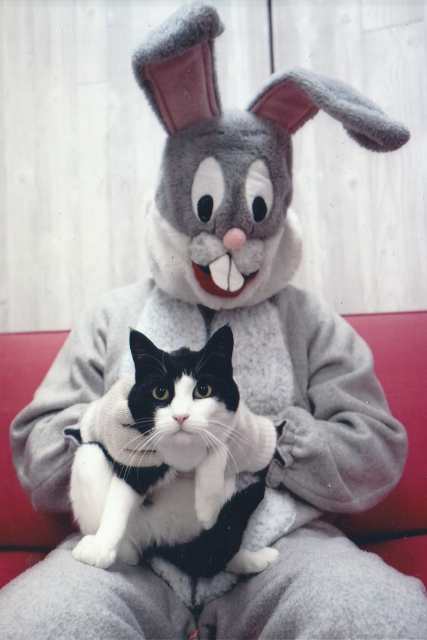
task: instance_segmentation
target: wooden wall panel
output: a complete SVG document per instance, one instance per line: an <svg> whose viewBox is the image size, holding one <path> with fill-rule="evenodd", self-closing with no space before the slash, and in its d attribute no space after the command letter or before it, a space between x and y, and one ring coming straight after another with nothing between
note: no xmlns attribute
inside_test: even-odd
<svg viewBox="0 0 427 640"><path fill-rule="evenodd" d="M131 75L130 56L146 33L179 6L182 0L97 0L66 2L59 0L0 0L0 330L9 331L69 328L85 306L109 288L126 284L148 273L140 242L144 233L140 212L145 191L154 186L165 136ZM426 308L426 126L426 4L411 2L322 2L273 0L275 68L297 65L312 68L347 81L376 100L389 113L410 127L413 139L402 151L388 155L369 154L350 140L339 125L320 113L295 136L295 206L301 217L305 235L305 261L295 283L323 296L340 312L363 312ZM268 7L264 0L215 0L227 29L217 44L217 64L224 107L244 107L269 74Z"/></svg>
<svg viewBox="0 0 427 640"><path fill-rule="evenodd" d="M107 290L134 281L148 273L141 240L144 233L141 217L142 202L146 191L155 185L165 135L133 78L130 61L133 52L151 28L162 21L183 3L179 0L95 0L67 2L60 0L0 0L0 331L54 330L72 326L82 309ZM266 3L252 0L218 0L212 3L217 5L227 27L217 44L219 80L224 106L244 106L269 74L268 16Z"/></svg>
<svg viewBox="0 0 427 640"><path fill-rule="evenodd" d="M404 148L392 154L373 154L358 147L345 133L341 126L323 114L318 115L295 135L294 204L303 224L305 243L304 263L294 283L324 297L338 312L353 313L425 309L427 305L427 270L426 227L427 223L426 136L427 78L425 4L410 2L363 1L357 2L297 2L273 0L274 48L276 69L301 66L344 80L373 99L391 116L404 122L410 129L412 138Z"/></svg>

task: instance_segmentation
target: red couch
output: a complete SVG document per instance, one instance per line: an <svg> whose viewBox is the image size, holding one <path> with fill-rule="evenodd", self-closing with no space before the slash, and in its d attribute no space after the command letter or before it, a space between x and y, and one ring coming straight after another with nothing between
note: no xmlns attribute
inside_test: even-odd
<svg viewBox="0 0 427 640"><path fill-rule="evenodd" d="M393 414L405 424L409 434L409 455L403 476L398 486L381 504L361 514L335 517L335 524L364 549L378 553L385 561L404 573L419 577L427 586L427 312L351 316L346 318L369 344L374 354L377 374L384 387ZM74 528L68 514L39 514L35 512L18 482L11 458L8 433L11 420L30 400L66 337L68 332L38 332L40 333L0 334L0 479L0 587L40 560Z"/></svg>

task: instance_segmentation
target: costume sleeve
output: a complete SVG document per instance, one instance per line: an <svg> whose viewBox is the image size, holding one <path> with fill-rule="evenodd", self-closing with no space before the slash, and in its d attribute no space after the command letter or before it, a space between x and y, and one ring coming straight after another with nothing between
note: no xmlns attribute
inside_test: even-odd
<svg viewBox="0 0 427 640"><path fill-rule="evenodd" d="M76 327L70 334L43 382L37 391L32 402L16 417L11 426L11 444L14 461L20 482L30 498L35 509L41 511L69 511L71 507L68 494L70 471L74 454L77 444L72 438L64 438L63 429L77 427L80 419L89 404L104 394L104 368L106 349L107 319L101 308L85 313Z"/></svg>
<svg viewBox="0 0 427 640"><path fill-rule="evenodd" d="M403 426L391 416L381 387L373 372L373 360L369 348L348 323L323 305L309 302L288 320L288 325L292 327L299 325L298 356L294 350L294 364L301 392L300 406L289 406L284 417L286 421L278 442L276 458L272 464L267 481L270 486L276 487L281 484L309 503L323 510L335 512L358 512L372 507L394 488L402 474L407 452L407 437Z"/></svg>

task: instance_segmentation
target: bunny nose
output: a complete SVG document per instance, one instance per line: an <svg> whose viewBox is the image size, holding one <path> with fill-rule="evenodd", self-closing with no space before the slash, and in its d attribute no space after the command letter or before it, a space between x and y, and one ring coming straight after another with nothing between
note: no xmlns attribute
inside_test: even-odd
<svg viewBox="0 0 427 640"><path fill-rule="evenodd" d="M223 238L223 243L227 249L239 249L245 243L246 239L246 235L244 231L238 228L232 228L226 232Z"/></svg>

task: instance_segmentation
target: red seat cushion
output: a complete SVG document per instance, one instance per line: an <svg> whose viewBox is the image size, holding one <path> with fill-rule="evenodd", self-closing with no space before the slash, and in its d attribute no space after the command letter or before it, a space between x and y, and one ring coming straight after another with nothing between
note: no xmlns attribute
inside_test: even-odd
<svg viewBox="0 0 427 640"><path fill-rule="evenodd" d="M0 545L36 549L49 549L55 547L72 529L69 514L39 514L35 512L29 500L18 481L12 460L9 441L9 424L15 416L32 398L35 391L43 379L55 356L65 340L68 332L47 332L45 333L11 334L0 334L0 385L2 400L0 404L0 475L1 480L0 503Z"/></svg>
<svg viewBox="0 0 427 640"><path fill-rule="evenodd" d="M363 545L361 548L366 551L373 552L377 554L388 564L402 573L419 578L427 586L427 535L420 535L411 537L397 539Z"/></svg>
<svg viewBox="0 0 427 640"><path fill-rule="evenodd" d="M44 558L46 554L41 552L15 551L0 552L0 588L1 588L24 571L36 564Z"/></svg>
<svg viewBox="0 0 427 640"><path fill-rule="evenodd" d="M395 490L379 505L363 513L349 516L340 516L335 524L351 537L356 539L368 535L372 537L390 533L397 537L407 532L427 531L427 329L427 312L407 313L352 316L346 318L371 347L374 357L376 374L383 386L393 415L402 422L408 431L409 441L409 448L407 461L402 478Z"/></svg>

